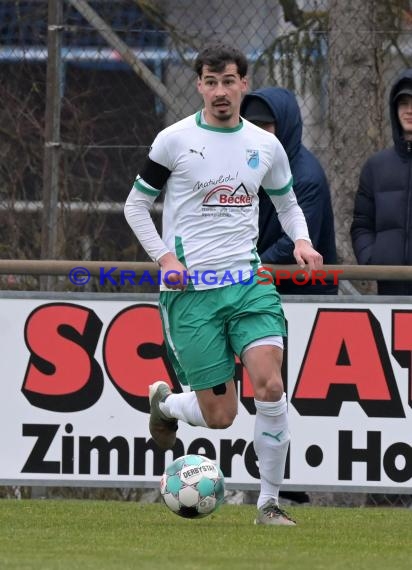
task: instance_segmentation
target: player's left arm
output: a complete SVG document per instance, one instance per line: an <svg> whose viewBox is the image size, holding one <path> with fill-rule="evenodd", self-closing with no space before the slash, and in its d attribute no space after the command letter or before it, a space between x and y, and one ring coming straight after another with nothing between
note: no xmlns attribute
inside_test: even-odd
<svg viewBox="0 0 412 570"><path fill-rule="evenodd" d="M311 243L304 239L299 239L295 241L294 256L298 265L303 268L307 264L310 271L314 270L321 269L323 264L323 258L321 254L314 249Z"/></svg>

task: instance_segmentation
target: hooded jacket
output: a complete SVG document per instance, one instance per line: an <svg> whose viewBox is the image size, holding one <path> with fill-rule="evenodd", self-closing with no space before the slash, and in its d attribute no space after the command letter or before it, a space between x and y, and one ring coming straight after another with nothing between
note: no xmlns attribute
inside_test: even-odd
<svg viewBox="0 0 412 570"><path fill-rule="evenodd" d="M306 219L313 246L323 257L324 264L333 264L337 262L333 213L330 192L325 173L318 159L302 144L302 120L300 110L294 94L287 89L276 87L269 87L256 90L244 96L239 114L245 112L250 101L254 98L262 99L272 112L276 128L276 136L283 146L288 156L293 177L293 188ZM297 264L293 254L294 244L283 231L272 203L262 188L259 193L259 237L257 247L262 263L281 264ZM338 288L329 280L325 286L318 281L314 284L298 285L289 280L276 285L280 294L336 294Z"/></svg>
<svg viewBox="0 0 412 570"><path fill-rule="evenodd" d="M405 85L412 87L412 69L408 69L397 78L390 91L389 106L394 146L375 153L367 160L362 168L355 200L351 234L353 249L359 265L412 265L412 141L405 141L398 117L395 96ZM378 293L386 295L412 295L412 281L377 281Z"/></svg>

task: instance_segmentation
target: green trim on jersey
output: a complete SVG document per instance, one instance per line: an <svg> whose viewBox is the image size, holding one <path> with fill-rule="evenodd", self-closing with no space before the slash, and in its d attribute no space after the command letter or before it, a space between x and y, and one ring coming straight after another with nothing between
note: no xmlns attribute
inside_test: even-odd
<svg viewBox="0 0 412 570"><path fill-rule="evenodd" d="M201 122L201 117L202 111L198 111L196 114L196 122L197 126L204 129L221 133L232 133L238 131L243 128L243 123L241 119L240 118L240 123L235 127L228 128L222 127L215 127Z"/></svg>
<svg viewBox="0 0 412 570"><path fill-rule="evenodd" d="M251 250L251 254L252 254L254 258L252 262L251 261L252 270L255 274L261 264L257 251L256 247L255 247Z"/></svg>
<svg viewBox="0 0 412 570"><path fill-rule="evenodd" d="M187 262L185 257L183 244L182 239L180 236L175 236L175 246L176 256L181 263L186 267L187 267ZM189 281L186 290L191 291L195 290L194 286L192 281Z"/></svg>
<svg viewBox="0 0 412 570"><path fill-rule="evenodd" d="M145 194L152 196L156 196L157 197L160 193L161 191L152 188L142 182L141 179L137 179L134 184L133 186L136 190L140 191Z"/></svg>
<svg viewBox="0 0 412 570"><path fill-rule="evenodd" d="M285 194L290 191L293 185L293 176L289 181L287 185L282 188L278 189L268 189L264 188L265 191L269 196L274 195L280 196Z"/></svg>

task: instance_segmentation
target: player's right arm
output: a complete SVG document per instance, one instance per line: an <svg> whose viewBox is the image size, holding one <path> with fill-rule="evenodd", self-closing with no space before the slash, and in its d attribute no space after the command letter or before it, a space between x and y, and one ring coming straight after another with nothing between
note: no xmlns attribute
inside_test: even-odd
<svg viewBox="0 0 412 570"><path fill-rule="evenodd" d="M180 262L172 252L169 252L162 256L158 261L159 264L162 270L163 282L169 289L177 289L184 290L187 286L188 280L186 276L187 272L187 268Z"/></svg>
<svg viewBox="0 0 412 570"><path fill-rule="evenodd" d="M170 170L160 164L153 161L149 156L141 173L137 178L125 203L124 212L126 219L137 238L149 256L161 266L163 279L166 286L173 289L184 289L184 273L186 269L169 249L160 236L153 222L150 211L156 198L158 197L170 174Z"/></svg>

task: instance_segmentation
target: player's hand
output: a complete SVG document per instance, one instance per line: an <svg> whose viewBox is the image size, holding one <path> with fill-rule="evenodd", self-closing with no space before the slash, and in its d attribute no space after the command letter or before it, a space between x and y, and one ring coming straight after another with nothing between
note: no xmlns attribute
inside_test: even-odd
<svg viewBox="0 0 412 570"><path fill-rule="evenodd" d="M323 258L321 254L317 252L307 240L300 239L295 242L294 256L298 265L302 268L307 265L310 271L321 269L323 265Z"/></svg>
<svg viewBox="0 0 412 570"><path fill-rule="evenodd" d="M162 273L162 280L165 286L170 289L177 289L184 290L187 286L189 281L187 268L179 261L175 255L171 253L167 253L158 260Z"/></svg>

